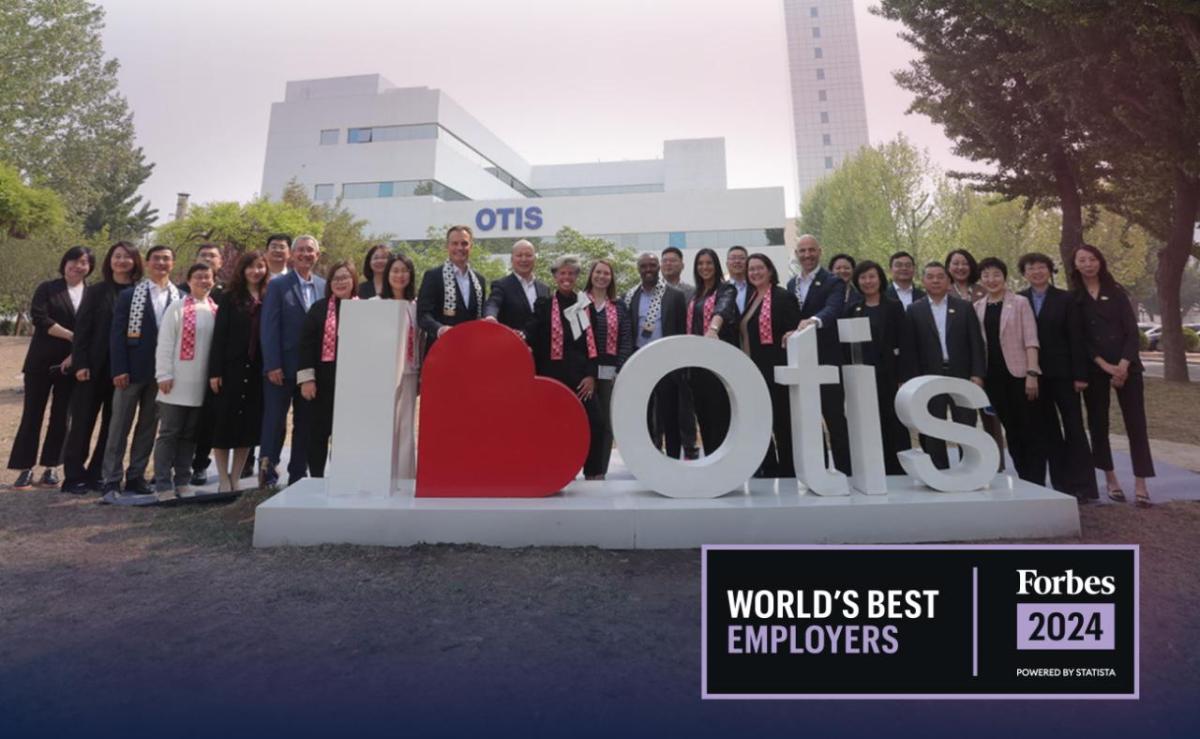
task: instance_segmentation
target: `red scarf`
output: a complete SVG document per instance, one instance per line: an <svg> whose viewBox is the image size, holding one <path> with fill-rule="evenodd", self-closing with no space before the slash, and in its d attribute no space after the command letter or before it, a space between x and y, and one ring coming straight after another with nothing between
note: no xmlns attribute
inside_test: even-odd
<svg viewBox="0 0 1200 739"><path fill-rule="evenodd" d="M563 359L564 353L564 334L561 315L559 309L557 297L557 290L552 296L551 316L550 320L551 336L551 343L550 360L559 360Z"/></svg>
<svg viewBox="0 0 1200 739"><path fill-rule="evenodd" d="M196 331L196 313L195 306L196 300L191 295L187 295L183 302L183 321L180 356L180 360L187 361L195 360ZM212 299L206 296L205 300L215 319L217 308Z"/></svg>
<svg viewBox="0 0 1200 739"><path fill-rule="evenodd" d="M714 310L716 295L715 289L704 301L703 306L703 329L701 335L706 334L710 326ZM686 318L686 334L692 335L693 316L696 297L693 297L689 303Z"/></svg>
<svg viewBox="0 0 1200 739"><path fill-rule="evenodd" d="M328 301L322 341L321 362L332 362L336 360L337 338L337 307L340 301L336 296L331 296ZM357 295L353 293L350 299L357 299Z"/></svg>
<svg viewBox="0 0 1200 739"><path fill-rule="evenodd" d="M759 338L762 345L767 346L773 344L773 337L771 317L772 294L773 290L768 290L761 301L760 310L760 315L758 320L759 326Z"/></svg>

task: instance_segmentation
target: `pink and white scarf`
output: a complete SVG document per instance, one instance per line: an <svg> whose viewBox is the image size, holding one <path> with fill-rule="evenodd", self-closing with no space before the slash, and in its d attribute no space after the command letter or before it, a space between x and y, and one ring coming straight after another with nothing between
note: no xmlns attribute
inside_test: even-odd
<svg viewBox="0 0 1200 739"><path fill-rule="evenodd" d="M182 310L183 316L182 320L183 324L180 348L180 361L192 361L195 357L196 333L196 312L195 305L197 301L193 296L188 295L184 298ZM217 311L217 306L211 298L206 296L205 300L214 319Z"/></svg>

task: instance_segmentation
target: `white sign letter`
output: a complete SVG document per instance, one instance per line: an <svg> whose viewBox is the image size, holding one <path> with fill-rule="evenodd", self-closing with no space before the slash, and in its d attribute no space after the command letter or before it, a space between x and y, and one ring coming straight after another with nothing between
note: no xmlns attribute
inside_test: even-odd
<svg viewBox="0 0 1200 739"><path fill-rule="evenodd" d="M775 368L775 382L788 385L791 413L793 456L798 478L815 494L829 496L850 494L846 477L842 472L827 468L824 451L820 391L820 385L840 382L838 367L818 365L817 332L816 326L810 326L789 336L787 344L788 366Z"/></svg>
<svg viewBox="0 0 1200 739"><path fill-rule="evenodd" d="M918 450L901 451L897 457L907 473L933 489L948 492L969 491L984 488L995 477L999 461L999 451L993 439L981 429L934 417L929 411L928 406L931 399L939 395L949 395L956 405L973 409L985 408L989 403L986 394L980 387L964 379L942 376L922 376L908 381L900 388L895 401L896 412L902 423L924 435L957 443L962 451L962 463L947 470L936 469L928 453Z"/></svg>

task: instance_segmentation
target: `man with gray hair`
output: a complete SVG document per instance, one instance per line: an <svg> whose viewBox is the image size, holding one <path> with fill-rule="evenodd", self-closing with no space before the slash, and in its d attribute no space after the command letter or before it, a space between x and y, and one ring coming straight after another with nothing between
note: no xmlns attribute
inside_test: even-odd
<svg viewBox="0 0 1200 739"><path fill-rule="evenodd" d="M301 235L294 240L292 270L272 280L264 297L261 311L260 332L264 373L263 414L260 442L260 486L275 486L279 480L276 470L284 438L286 418L290 405L293 410L293 424L291 454L288 466L289 485L307 476L307 448L311 401L304 400L295 381L300 359L300 338L307 313L311 306L325 295L325 280L312 271L320 256L320 244L313 235Z"/></svg>
<svg viewBox="0 0 1200 739"><path fill-rule="evenodd" d="M502 324L524 336L533 317L535 304L538 298L550 298L549 286L535 279L536 252L533 243L522 238L512 245L510 263L513 272L505 277L492 282L490 295L485 306L485 319Z"/></svg>

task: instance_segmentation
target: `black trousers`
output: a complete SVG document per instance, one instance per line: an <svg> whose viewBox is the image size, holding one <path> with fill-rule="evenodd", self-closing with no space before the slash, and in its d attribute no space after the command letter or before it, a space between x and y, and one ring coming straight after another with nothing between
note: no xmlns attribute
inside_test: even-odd
<svg viewBox="0 0 1200 739"><path fill-rule="evenodd" d="M663 377L658 383L652 393L648 422L650 427L651 437L656 447L664 451L670 457L678 460L681 456L681 448L694 449L695 430L693 421L692 434L693 440L684 445L681 420L683 416L680 385L684 381L682 371L675 371ZM693 413L689 406L688 413Z"/></svg>
<svg viewBox="0 0 1200 739"><path fill-rule="evenodd" d="M589 446L589 452L584 467L586 475L604 475L608 472L613 445L611 422L611 400L614 381L597 379L595 383L595 398L596 420Z"/></svg>
<svg viewBox="0 0 1200 739"><path fill-rule="evenodd" d="M1037 484L1044 485L1048 465L1051 484L1054 489L1069 494L1081 500L1099 498L1090 445L1085 431L1080 394L1075 391L1072 378L1043 378L1039 378L1039 398L1031 407L1030 427L1033 431L1033 442L1029 445L1027 457Z"/></svg>
<svg viewBox="0 0 1200 739"><path fill-rule="evenodd" d="M877 399L880 412L881 432L884 454L885 470L887 475L901 475L905 473L898 459L898 452L911 449L911 439L908 429L900 421L895 410L895 399L898 389L897 380L894 376L882 373L876 368Z"/></svg>
<svg viewBox="0 0 1200 739"><path fill-rule="evenodd" d="M832 453L833 467L847 475L851 475L851 465L848 428L844 409L845 403L843 386L839 383L821 385L820 390L823 417L828 438L829 449Z"/></svg>
<svg viewBox="0 0 1200 739"><path fill-rule="evenodd" d="M35 467L35 462L47 467L55 467L61 463L64 444L68 428L70 401L75 383L72 373L46 371L24 374L24 398L21 420L11 451L8 468L15 470L26 470ZM39 443L46 406L50 402L50 417L41 446L39 459Z"/></svg>
<svg viewBox="0 0 1200 739"><path fill-rule="evenodd" d="M215 396L209 387L205 392L205 396L199 421L196 431L195 446L192 463L193 472L202 472L207 470L211 463L212 437L215 421Z"/></svg>
<svg viewBox="0 0 1200 739"><path fill-rule="evenodd" d="M1025 378L1017 378L1005 371L996 373L989 373L985 378L985 391L1007 438L1007 445L1016 473L1020 479L1041 484L1037 479L1036 465L1031 461L1029 449L1034 439L1034 432L1030 425L1030 404L1025 393Z"/></svg>
<svg viewBox="0 0 1200 739"><path fill-rule="evenodd" d="M966 408L954 405L949 395L939 395L931 399L929 403L929 409L932 415L939 418L946 418L948 414L953 421L971 427L975 426L978 413L975 409ZM945 440L920 435L919 439L923 450L930 455L935 466L939 469L949 469L949 460Z"/></svg>
<svg viewBox="0 0 1200 739"><path fill-rule="evenodd" d="M1130 372L1124 386L1116 390L1130 446L1134 476L1143 478L1155 476L1147 428L1144 400L1144 380L1142 374ZM1091 439L1094 464L1096 468L1107 471L1114 470L1109 437L1109 417L1111 377L1106 373L1095 371L1089 375L1088 386L1084 392L1088 415L1088 426Z"/></svg>
<svg viewBox="0 0 1200 739"><path fill-rule="evenodd" d="M711 371L700 368L690 368L690 383L696 420L698 424L705 455L710 455L716 451L724 441L728 433L731 420L731 409L728 394L721 380Z"/></svg>
<svg viewBox="0 0 1200 739"><path fill-rule="evenodd" d="M73 391L70 410L70 421L63 452L64 485L82 482L91 483L102 483L102 467L112 413L113 387L111 379L106 372L93 374L87 382L77 382ZM100 419L100 430L94 446L90 443L98 415Z"/></svg>

